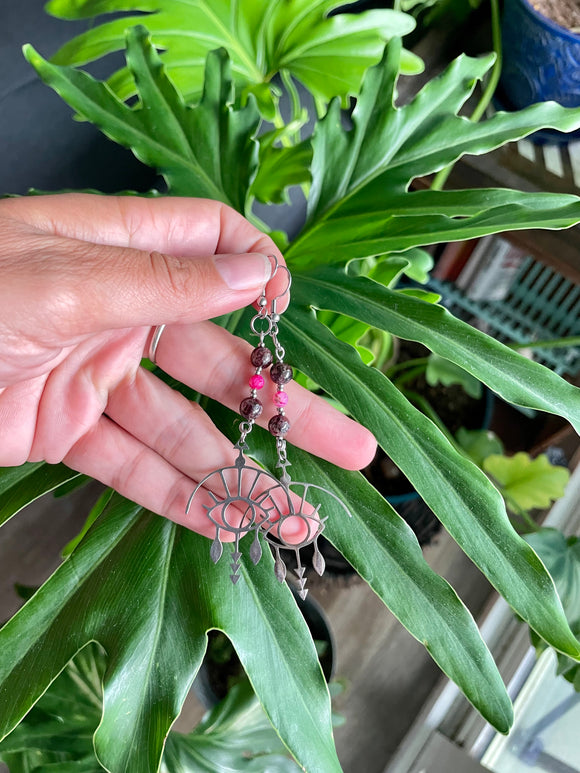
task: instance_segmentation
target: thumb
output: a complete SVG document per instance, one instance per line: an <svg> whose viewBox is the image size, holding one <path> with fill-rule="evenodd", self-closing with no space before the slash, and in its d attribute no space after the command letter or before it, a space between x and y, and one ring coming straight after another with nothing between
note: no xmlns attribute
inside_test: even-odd
<svg viewBox="0 0 580 773"><path fill-rule="evenodd" d="M218 316L243 307L255 301L271 276L272 264L268 257L259 253L227 254L180 258L156 252L77 242L66 240L69 258L61 276L55 278L59 285L57 297L66 294L68 313L65 320L59 315L58 326L61 334L80 335L111 329L180 322L193 322Z"/></svg>

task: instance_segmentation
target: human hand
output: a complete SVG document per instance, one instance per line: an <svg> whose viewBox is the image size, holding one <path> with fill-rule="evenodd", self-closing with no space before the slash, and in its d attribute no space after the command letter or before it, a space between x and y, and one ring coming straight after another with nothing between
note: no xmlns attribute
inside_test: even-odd
<svg viewBox="0 0 580 773"><path fill-rule="evenodd" d="M255 302L272 270L267 254L284 261L273 242L232 209L210 200L171 198L104 197L80 193L20 199L5 199L0 205L0 466L15 466L27 461L60 462L100 480L135 502L209 537L215 531L202 509L208 500L198 496L186 516L186 502L199 480L213 470L233 463L236 452L199 407L139 365L147 354L154 326L167 323L155 357L163 370L180 381L236 410L248 391L246 378L250 345L207 320ZM288 441L349 470L365 466L374 455L375 441L369 432L293 382L288 387L293 419ZM281 271L267 288L274 296L284 291L287 279Z"/></svg>

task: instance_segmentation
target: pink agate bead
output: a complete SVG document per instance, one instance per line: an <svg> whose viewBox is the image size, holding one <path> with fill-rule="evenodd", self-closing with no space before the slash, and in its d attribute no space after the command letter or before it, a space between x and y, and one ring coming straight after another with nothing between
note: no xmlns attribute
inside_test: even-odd
<svg viewBox="0 0 580 773"><path fill-rule="evenodd" d="M285 406L288 402L288 394L284 391L277 391L274 395L273 400L274 404L280 407Z"/></svg>
<svg viewBox="0 0 580 773"><path fill-rule="evenodd" d="M259 374L254 374L249 380L249 384L252 389L259 389L263 388L265 382L263 377Z"/></svg>

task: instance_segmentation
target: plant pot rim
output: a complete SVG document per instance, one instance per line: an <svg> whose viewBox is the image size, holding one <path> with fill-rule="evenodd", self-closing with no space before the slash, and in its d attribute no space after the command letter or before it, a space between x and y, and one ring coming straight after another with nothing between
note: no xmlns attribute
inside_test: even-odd
<svg viewBox="0 0 580 773"><path fill-rule="evenodd" d="M513 0L520 3L528 13L531 16L542 26L547 29L553 34L560 36L572 43L580 44L580 34L575 33L552 20L534 8L530 0Z"/></svg>

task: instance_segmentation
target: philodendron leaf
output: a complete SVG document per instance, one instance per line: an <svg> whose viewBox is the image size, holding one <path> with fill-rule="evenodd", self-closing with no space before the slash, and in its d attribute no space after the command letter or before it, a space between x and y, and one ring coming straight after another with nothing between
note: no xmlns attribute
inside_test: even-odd
<svg viewBox="0 0 580 773"><path fill-rule="evenodd" d="M230 638L262 704L285 744L304 767L316 773L340 772L332 739L330 701L311 637L287 587L275 581L272 558L266 553L256 568L245 555L241 580L233 586L227 556L215 567L209 557L209 541L116 496L81 543L30 601L0 631L0 737L12 730L67 663L88 641L98 641L107 652L103 716L94 740L98 759L111 773L142 773L158 769L167 733L181 707L206 649L208 629L219 628Z"/></svg>
<svg viewBox="0 0 580 773"><path fill-rule="evenodd" d="M328 516L324 534L348 560L410 633L423 644L440 668L457 684L467 697L489 722L501 732L507 732L512 722L512 708L500 676L472 617L450 585L428 566L413 532L392 507L358 472L346 472L293 447L290 452L292 479L314 483L331 491L344 503L351 514L350 519L332 497L320 495L323 516ZM271 440L265 431L257 429L252 433L252 452L261 463L273 467L274 462ZM233 427L232 415L213 403L209 408L212 417L225 427Z"/></svg>
<svg viewBox="0 0 580 773"><path fill-rule="evenodd" d="M312 156L312 149L309 140L305 140L297 144L289 146L277 146L266 136L259 139L260 145L258 169L249 192L259 201L263 203L280 203L289 202L287 188L293 185L301 185L310 182L310 164Z"/></svg>
<svg viewBox="0 0 580 773"><path fill-rule="evenodd" d="M34 754L34 771L43 771L45 766L57 762L66 769L99 773L103 770L95 755L92 738L102 715L102 682L106 667L106 657L94 642L83 648L65 668L16 729L0 743L0 758L10 763L10 770L16 770L21 763L26 771L27 757ZM285 747L269 721L248 681L244 680L233 687L224 700L217 704L188 735L172 732L168 736L161 767L162 773L213 773L223 770L263 771L266 764L273 773L298 773L301 768L287 756Z"/></svg>
<svg viewBox="0 0 580 773"><path fill-rule="evenodd" d="M485 459L492 454L503 454L503 445L501 441L494 432L485 429L477 430L468 430L462 427L456 434L456 439L461 448L466 452L471 459L478 467L482 467Z"/></svg>
<svg viewBox="0 0 580 773"><path fill-rule="evenodd" d="M580 645L570 631L550 577L536 555L513 529L507 516L502 498L481 470L456 451L433 423L411 405L382 373L363 364L351 347L339 341L307 311L295 304L285 314L283 335L288 358L300 362L300 368L371 430L388 455L404 473L460 546L524 620L555 648L580 659Z"/></svg>
<svg viewBox="0 0 580 773"><path fill-rule="evenodd" d="M474 59L463 56L454 61L442 75L428 82L410 103L399 108L394 105L397 78L398 42L391 41L380 64L368 70L352 118L352 129L344 129L338 102L332 102L324 119L317 124L313 137L312 183L308 203L309 221L285 255L296 268L310 267L323 262L345 263L352 259L399 251L444 241L463 239L519 228L564 228L580 221L580 198L571 195L529 194L506 190L440 192L431 190L407 192L412 179L438 171L465 154L483 154L511 140L516 140L546 125L566 132L580 127L580 109L566 109L554 103L543 103L515 113L500 113L478 124L456 115L493 62L493 57Z"/></svg>
<svg viewBox="0 0 580 773"><path fill-rule="evenodd" d="M567 618L574 633L580 637L580 540L575 536L566 538L559 530L551 528L544 528L535 533L526 535L525 538L541 558L553 578L564 608ZM562 675L573 684L576 691L580 692L580 664L557 652L558 660L558 673ZM539 654L546 648L546 643L541 639L532 633L532 641Z"/></svg>
<svg viewBox="0 0 580 773"><path fill-rule="evenodd" d="M351 277L338 267L332 267L295 275L292 289L293 295L300 303L322 309L340 312L383 329L401 338L420 342L437 354L448 359L467 371L509 402L563 416L580 432L580 390L538 363L531 361L476 329L452 316L445 308L388 289L364 277Z"/></svg>
<svg viewBox="0 0 580 773"><path fill-rule="evenodd" d="M42 462L28 463L18 467L0 468L0 526L27 505L34 501L44 494L55 490L64 483L82 477L79 473L67 468L64 464L48 465Z"/></svg>
<svg viewBox="0 0 580 773"><path fill-rule="evenodd" d="M219 771L242 771L249 773L298 773L303 769L285 755L285 748L264 713L247 679L230 688L227 696L207 714L199 725L190 734L171 733L165 749L163 773L215 773Z"/></svg>
<svg viewBox="0 0 580 773"><path fill-rule="evenodd" d="M519 508L526 510L549 507L556 500L563 496L570 474L567 468L551 464L547 456L542 453L533 460L526 452L519 452L510 457L502 455L490 455L483 461L483 468L497 484L508 503L513 503Z"/></svg>
<svg viewBox="0 0 580 773"><path fill-rule="evenodd" d="M456 384L461 386L467 394L475 399L479 399L482 394L482 386L481 382L459 366L447 359L435 354L431 354L428 359L425 375L427 383L432 386L440 384L448 386Z"/></svg>
<svg viewBox="0 0 580 773"><path fill-rule="evenodd" d="M228 55L223 49L208 54L203 95L198 105L189 108L166 73L144 27L135 27L127 32L127 63L135 77L140 100L136 107L129 107L116 97L105 84L96 80L85 72L48 63L29 45L24 48L25 55L42 79L81 115L88 119L110 138L133 151L138 159L155 168L163 175L172 194L205 197L223 201L244 213L247 193L257 164L258 147L253 138L260 118L252 97L244 108L236 109L231 105L232 85Z"/></svg>
<svg viewBox="0 0 580 773"><path fill-rule="evenodd" d="M380 59L385 42L394 36L402 36L414 29L415 23L411 16L389 9L373 10L358 14L328 14L343 4L337 0L246 0L242 3L231 0L84 0L51 0L47 6L47 12L64 19L92 18L110 12L127 11L148 12L147 23L152 32L154 45L163 51L162 57L173 80L188 100L197 100L202 87L204 62L209 51L222 46L231 54L236 85L253 89L269 83L276 73L284 71L299 79L318 101L326 102L338 95L344 101L358 92L364 71ZM57 64L79 65L123 48L126 27L143 22L143 15L129 15L94 27L65 44L52 59ZM126 68L111 77L111 86L123 99L135 92L132 75ZM405 51L401 64L407 72L421 70L420 61Z"/></svg>

